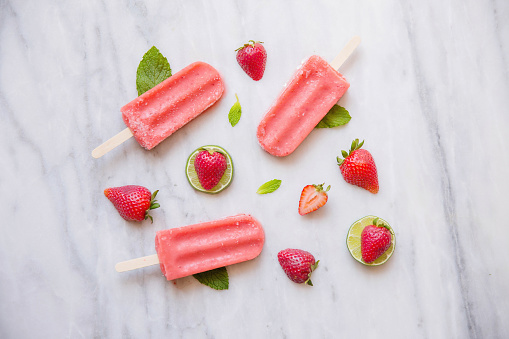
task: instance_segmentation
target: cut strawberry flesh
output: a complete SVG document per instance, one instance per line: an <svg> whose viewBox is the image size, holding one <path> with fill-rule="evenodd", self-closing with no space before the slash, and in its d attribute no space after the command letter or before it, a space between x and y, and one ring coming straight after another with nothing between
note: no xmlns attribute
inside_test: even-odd
<svg viewBox="0 0 509 339"><path fill-rule="evenodd" d="M299 205L299 214L304 215L314 211L323 206L324 206L328 199L327 193L320 188L318 188L313 185L308 185L303 189L300 200Z"/></svg>

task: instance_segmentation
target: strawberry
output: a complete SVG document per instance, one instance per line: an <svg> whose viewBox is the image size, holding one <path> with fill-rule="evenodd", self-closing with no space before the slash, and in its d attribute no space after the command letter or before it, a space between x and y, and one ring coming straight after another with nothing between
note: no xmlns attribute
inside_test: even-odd
<svg viewBox="0 0 509 339"><path fill-rule="evenodd" d="M222 177L227 167L227 163L225 155L219 152L215 151L211 151L204 149L197 154L194 162L195 170L197 173L200 183L204 189L209 190L213 188L218 184Z"/></svg>
<svg viewBox="0 0 509 339"><path fill-rule="evenodd" d="M352 143L351 148L349 152L342 150L342 154L345 159L343 160L338 155L337 161L345 181L351 184L358 186L367 190L374 194L378 193L379 189L377 170L374 160L370 152L361 148L364 142L363 140L359 145L359 139L355 139Z"/></svg>
<svg viewBox="0 0 509 339"><path fill-rule="evenodd" d="M291 281L298 283L305 283L313 287L313 285L310 279L311 273L317 268L319 261L315 261L314 256L310 253L306 251L298 249L286 249L278 252L278 260L281 266L288 277Z"/></svg>
<svg viewBox="0 0 509 339"><path fill-rule="evenodd" d="M128 185L126 186L108 188L103 191L105 195L113 204L123 218L129 221L141 221L150 218L153 223L153 218L148 214L149 210L161 207L156 201L155 198L158 192L158 189L152 194L148 189L142 186L132 185Z"/></svg>
<svg viewBox="0 0 509 339"><path fill-rule="evenodd" d="M330 188L330 184L325 191L323 188L324 184L318 185L308 185L303 188L300 198L299 205L299 214L304 215L314 211L323 206L324 206L328 199L327 190L328 192Z"/></svg>
<svg viewBox="0 0 509 339"><path fill-rule="evenodd" d="M267 54L265 49L262 44L264 42L256 42L253 40L249 40L249 43L245 44L241 47L235 50L237 51L236 58L238 63L241 67L246 73L251 78L256 81L260 80L263 76L266 64Z"/></svg>
<svg viewBox="0 0 509 339"><path fill-rule="evenodd" d="M370 263L374 261L384 253L390 246L392 242L392 238L391 233L388 227L384 224L377 225L379 219L375 218L372 225L369 225L365 227L361 234L361 252L363 260L367 263Z"/></svg>

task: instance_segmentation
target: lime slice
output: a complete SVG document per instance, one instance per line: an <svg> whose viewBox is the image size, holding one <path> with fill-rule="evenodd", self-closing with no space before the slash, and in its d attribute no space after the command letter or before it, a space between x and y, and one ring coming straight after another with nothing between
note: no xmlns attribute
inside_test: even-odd
<svg viewBox="0 0 509 339"><path fill-rule="evenodd" d="M199 191L213 194L218 193L227 188L230 184L232 180L233 176L233 163L231 158L229 154L221 147L214 145L208 145L197 148L189 157L186 164L186 175L188 180L192 187ZM221 179L218 184L209 190L204 189L200 183L194 166L194 162L197 155L200 152L205 149L206 150L218 152L222 153L226 157L227 167Z"/></svg>
<svg viewBox="0 0 509 339"><path fill-rule="evenodd" d="M347 246L353 258L359 262L365 265L370 266L377 266L382 264L386 262L392 255L394 251L396 242L395 235L394 231L387 222L381 218L379 218L379 224L383 223L388 226L392 239L390 247L378 258L374 261L370 263L366 263L362 258L361 249L361 234L365 227L372 224L373 220L378 217L370 215L362 218L353 223L350 228L347 235Z"/></svg>

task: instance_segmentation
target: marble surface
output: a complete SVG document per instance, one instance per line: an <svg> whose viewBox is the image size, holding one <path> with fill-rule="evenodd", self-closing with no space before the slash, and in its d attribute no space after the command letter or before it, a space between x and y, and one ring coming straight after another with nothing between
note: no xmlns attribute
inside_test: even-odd
<svg viewBox="0 0 509 339"><path fill-rule="evenodd" d="M478 1L221 1L32 1L0 0L0 213L0 338L469 338L509 338L509 293L507 205L509 152L509 4L506 0ZM144 53L155 44L177 71L197 59L210 63L222 73L227 88L221 102L151 151L145 151L132 139L100 159L92 159L90 150L125 127L118 109L136 96L135 71ZM263 223L267 237L263 253L255 260L229 267L230 290L214 291L190 277L167 282L156 267L121 274L114 271L116 262L154 253L155 231L218 218L239 213L251 213ZM331 61L352 35L360 35L363 42L341 70L352 86L340 102L353 116L348 126L327 130L315 130L291 156L276 159L259 148L255 135L257 125L300 61L315 53ZM390 221L399 242L392 258L382 267L365 267L352 259L344 243L350 223L370 213ZM235 161L235 178L230 188L218 195L207 195L191 189L183 170L189 152L207 143L225 146ZM102 193L106 187L138 183L159 192L160 209L153 211L154 223L124 222ZM334 159L356 138L361 138L374 157L379 171L380 191L377 196L344 182ZM322 261L313 276L314 288L295 284L284 275L276 259L277 251L289 247L306 249ZM249 79L236 63L234 50L249 39L263 40L269 56L265 75L259 83ZM332 186L326 207L304 217L297 214L298 199L303 185L326 182ZM232 129L226 117L237 92L244 111L239 124ZM257 186L275 177L284 182L274 194L256 195Z"/></svg>

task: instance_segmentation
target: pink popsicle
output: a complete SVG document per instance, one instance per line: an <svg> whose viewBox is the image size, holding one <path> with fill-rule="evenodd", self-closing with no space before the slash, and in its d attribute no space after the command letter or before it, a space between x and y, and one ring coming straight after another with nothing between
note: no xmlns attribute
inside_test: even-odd
<svg viewBox="0 0 509 339"><path fill-rule="evenodd" d="M121 109L123 119L140 145L149 150L157 145L166 138L210 107L221 97L224 90L224 84L218 71L208 64L203 62L195 62L186 67L124 106Z"/></svg>
<svg viewBox="0 0 509 339"><path fill-rule="evenodd" d="M156 233L155 245L161 270L168 280L179 278L252 259L259 255L263 247L265 237L262 226L254 217L244 214L237 215L213 221L177 228L160 231Z"/></svg>
<svg viewBox="0 0 509 339"><path fill-rule="evenodd" d="M286 87L273 105L268 111L258 126L257 135L260 145L269 153L276 156L286 156L293 152L343 95L350 86L346 79L321 57L315 55L308 58L296 72Z"/></svg>

